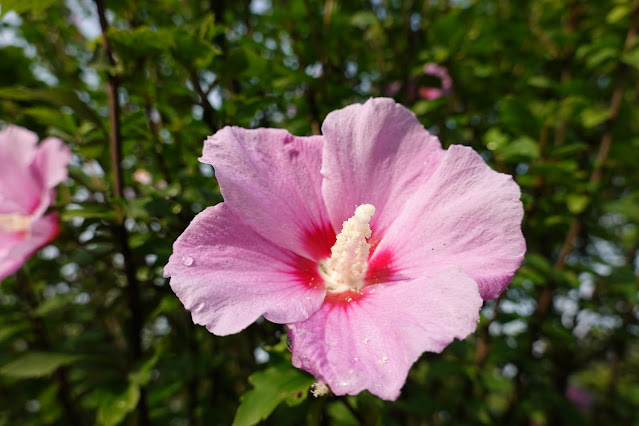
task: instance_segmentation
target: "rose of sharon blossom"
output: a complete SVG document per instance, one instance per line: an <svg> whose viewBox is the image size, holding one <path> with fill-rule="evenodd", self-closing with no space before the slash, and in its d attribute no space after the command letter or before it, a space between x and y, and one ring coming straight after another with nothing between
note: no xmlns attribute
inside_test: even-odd
<svg viewBox="0 0 639 426"><path fill-rule="evenodd" d="M432 100L448 95L452 88L452 80L446 67L441 66L434 63L426 63L424 66L424 74L438 77L441 81L441 87L420 87L418 91L421 97L425 99Z"/></svg>
<svg viewBox="0 0 639 426"><path fill-rule="evenodd" d="M586 414L591 411L595 402L595 397L592 393L587 390L577 386L572 385L568 385L566 389L565 394L566 398L572 402L581 412Z"/></svg>
<svg viewBox="0 0 639 426"><path fill-rule="evenodd" d="M449 95L452 89L452 80L448 72L447 68L433 63L426 63L423 68L423 74L436 77L440 80L441 85L437 87L421 86L420 88L413 77L407 84L406 96L409 101L413 101L419 98L430 100L437 99ZM402 84L398 81L394 81L387 87L386 92L388 96L395 96L399 91Z"/></svg>
<svg viewBox="0 0 639 426"><path fill-rule="evenodd" d="M384 97L329 113L322 126L322 136L296 137L284 130L226 127L206 140L201 161L213 165L225 201L200 213L174 244L174 251L165 270L172 288L195 320L217 336L237 333L263 315L267 320L287 325L292 345L293 364L311 373L337 395L356 394L366 389L384 399L397 399L411 365L426 351L440 352L456 338L462 339L475 330L483 299L495 298L504 290L524 257L525 245L520 226L523 213L519 189L510 176L492 171L472 148L455 145L444 151L437 138L428 133L409 110Z"/></svg>
<svg viewBox="0 0 639 426"><path fill-rule="evenodd" d="M0 281L17 270L33 253L52 239L58 232L58 218L56 213L44 214L55 197L54 187L67 177L67 167L71 158L70 149L57 138L47 138L38 145L38 138L36 134L26 129L9 125L0 132Z"/></svg>

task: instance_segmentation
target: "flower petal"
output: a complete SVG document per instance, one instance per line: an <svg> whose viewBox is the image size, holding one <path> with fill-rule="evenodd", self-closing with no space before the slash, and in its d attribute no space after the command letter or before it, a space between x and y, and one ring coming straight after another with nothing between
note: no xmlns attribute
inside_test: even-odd
<svg viewBox="0 0 639 426"><path fill-rule="evenodd" d="M35 157L38 138L36 134L26 129L17 126L9 125L0 132L0 172L0 213L13 213L30 214L39 204L41 193L41 189L36 179L29 171L29 166Z"/></svg>
<svg viewBox="0 0 639 426"><path fill-rule="evenodd" d="M481 295L485 299L495 298L505 289L517 269L522 263L525 250L525 241L521 231L523 208L520 198L520 189L511 176L493 171L473 149L456 145L449 148L439 166L426 185L413 195L400 211L394 223L384 234L373 257L372 262L377 253L392 252L395 271L407 277L433 276L454 266L460 267L478 283Z"/></svg>
<svg viewBox="0 0 639 426"><path fill-rule="evenodd" d="M39 144L31 169L35 175L39 177L42 188L53 188L67 178L68 174L67 167L71 160L71 153L69 147L63 143L60 139L54 138L47 138Z"/></svg>
<svg viewBox="0 0 639 426"><path fill-rule="evenodd" d="M405 202L417 189L421 187L435 169L443 152L438 139L427 132L411 111L387 98L369 99L365 104L355 104L329 114L321 127L324 137L323 160L321 172L324 177L322 191L335 231L339 231L343 222L352 216L356 206L363 204L373 204L377 212L371 223L372 230L383 229L390 225Z"/></svg>
<svg viewBox="0 0 639 426"><path fill-rule="evenodd" d="M25 233L21 238L14 238L18 233L6 234L0 240L0 281L16 271L33 253L50 241L57 235L58 229L58 217L55 212L44 217L39 218L32 223L29 233Z"/></svg>
<svg viewBox="0 0 639 426"><path fill-rule="evenodd" d="M321 193L322 137L295 137L282 129L264 129L248 130L235 127L225 127L206 140L201 161L213 165L225 201L241 220L262 236L286 249L315 260L319 260L330 256L330 248L335 241L335 235L331 227Z"/></svg>
<svg viewBox="0 0 639 426"><path fill-rule="evenodd" d="M336 395L357 394L366 389L384 399L393 400L398 397L411 366L425 351L440 352L455 338L462 339L475 330L482 302L475 282L460 270L452 270L434 278L420 278L391 285L385 284L365 287L360 298L331 300L329 294L321 309L305 321L288 325L292 346L294 365L311 373L319 380L327 384Z"/></svg>
<svg viewBox="0 0 639 426"><path fill-rule="evenodd" d="M241 221L225 202L207 209L198 215L174 244L173 253L164 271L165 276L171 276L170 285L186 308L192 312L193 322L207 326L208 330L217 335L227 335L241 331L262 315L270 321L281 323L301 321L307 318L321 306L326 290L318 275L316 264L300 256L279 247L262 237Z"/></svg>

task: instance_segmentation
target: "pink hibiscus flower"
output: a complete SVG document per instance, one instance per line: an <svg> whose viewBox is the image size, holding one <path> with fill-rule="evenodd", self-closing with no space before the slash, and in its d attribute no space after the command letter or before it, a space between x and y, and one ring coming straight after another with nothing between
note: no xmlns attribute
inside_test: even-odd
<svg viewBox="0 0 639 426"><path fill-rule="evenodd" d="M565 394L566 398L572 402L580 411L586 414L591 411L595 402L595 396L589 391L577 386L572 385L568 385L566 389Z"/></svg>
<svg viewBox="0 0 639 426"><path fill-rule="evenodd" d="M390 99L380 98L347 107L327 115L322 127L323 136L295 137L284 130L225 128L206 140L201 161L213 165L225 202L201 212L174 244L174 251L165 270L172 288L197 323L217 335L237 333L263 315L267 320L288 325L295 367L306 369L337 395L356 394L365 389L384 399L397 399L410 367L424 351L440 352L455 338L462 339L475 330L483 299L499 296L523 260L525 245L520 226L523 213L519 189L510 176L492 171L472 148L457 145L443 151L437 138L429 134L410 111Z"/></svg>
<svg viewBox="0 0 639 426"><path fill-rule="evenodd" d="M426 63L424 66L424 74L438 77L441 81L441 87L420 87L418 91L421 97L425 99L432 100L448 95L451 91L452 87L452 80L448 72L447 68L433 63Z"/></svg>
<svg viewBox="0 0 639 426"><path fill-rule="evenodd" d="M67 168L71 157L69 148L56 138L47 138L38 146L38 138L36 134L26 129L15 126L8 126L0 132L0 281L17 270L34 252L54 238L58 230L58 218L56 213L44 214L56 195L54 187L67 177Z"/></svg>

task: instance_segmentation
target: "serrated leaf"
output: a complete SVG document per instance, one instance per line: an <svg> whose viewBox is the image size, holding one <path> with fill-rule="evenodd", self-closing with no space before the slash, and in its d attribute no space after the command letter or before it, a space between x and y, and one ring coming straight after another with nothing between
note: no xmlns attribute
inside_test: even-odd
<svg viewBox="0 0 639 426"><path fill-rule="evenodd" d="M22 379L35 378L50 375L58 368L62 366L72 364L83 356L69 354L46 352L29 352L19 358L4 365L0 370L0 374L13 378Z"/></svg>
<svg viewBox="0 0 639 426"><path fill-rule="evenodd" d="M285 402L290 406L298 405L306 399L310 386L315 380L307 374L285 363L281 363L255 373L248 378L254 388L243 395L233 423L234 426L247 426L254 425L268 418L280 403Z"/></svg>

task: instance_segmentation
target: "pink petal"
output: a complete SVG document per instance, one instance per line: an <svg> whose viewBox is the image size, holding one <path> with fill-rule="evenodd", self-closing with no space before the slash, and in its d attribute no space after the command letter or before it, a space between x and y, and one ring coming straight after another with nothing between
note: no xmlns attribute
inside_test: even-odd
<svg viewBox="0 0 639 426"><path fill-rule="evenodd" d="M329 294L321 309L305 321L288 325L292 346L294 365L311 373L319 380L327 384L336 395L357 394L366 389L383 399L393 400L398 397L411 366L425 351L440 352L455 338L462 339L475 330L482 302L475 282L461 271L453 270L433 278L420 278L410 281L364 287L362 295L339 295L333 298Z"/></svg>
<svg viewBox="0 0 639 426"><path fill-rule="evenodd" d="M438 99L444 95L444 93L441 89L437 88L429 87L422 87L419 89L419 93L422 98L430 100Z"/></svg>
<svg viewBox="0 0 639 426"><path fill-rule="evenodd" d="M369 99L365 104L355 104L329 114L321 127L324 138L323 161L321 172L323 176L322 191L334 229L338 233L343 222L352 216L356 206L366 203L376 206L376 212L370 227L380 230L389 226L408 198L424 184L439 162L443 151L438 140L424 129L412 112L388 98Z"/></svg>
<svg viewBox="0 0 639 426"><path fill-rule="evenodd" d="M29 171L29 167L36 154L37 135L29 130L20 127L9 125L0 132L0 214L18 212L22 214L30 214L39 205L41 190L36 179Z"/></svg>
<svg viewBox="0 0 639 426"><path fill-rule="evenodd" d="M20 238L15 238L17 233L10 234L9 238L7 234L1 235L0 242L0 281L16 271L31 255L54 238L57 234L58 230L58 217L55 212L32 222L30 233L23 233Z"/></svg>
<svg viewBox="0 0 639 426"><path fill-rule="evenodd" d="M67 178L68 174L67 168L71 160L71 153L69 147L60 140L56 138L47 138L40 143L36 155L32 164L31 169L35 175L39 177L42 188L53 188Z"/></svg>
<svg viewBox="0 0 639 426"><path fill-rule="evenodd" d="M36 147L38 140L37 134L27 129L17 126L9 125L0 131L0 157L3 161L11 161L12 165L28 166L32 162L36 152Z"/></svg>
<svg viewBox="0 0 639 426"><path fill-rule="evenodd" d="M426 185L416 192L398 213L396 221L385 232L373 258L379 253L392 253L395 272L408 277L433 276L454 266L463 268L466 273L478 282L481 295L485 299L495 298L503 291L522 262L525 250L525 241L520 229L523 213L519 187L510 176L493 171L474 150L468 147L460 146L451 146Z"/></svg>
<svg viewBox="0 0 639 426"><path fill-rule="evenodd" d="M330 248L335 241L321 193L322 137L295 137L282 129L262 129L248 130L235 127L225 127L206 140L201 161L213 165L225 201L241 220L262 236L286 249L315 260L330 256Z"/></svg>
<svg viewBox="0 0 639 426"><path fill-rule="evenodd" d="M444 95L449 93L452 87L452 80L450 76L446 67L438 65L434 63L426 63L423 70L425 75L432 75L441 78L441 85L440 96Z"/></svg>
<svg viewBox="0 0 639 426"><path fill-rule="evenodd" d="M192 312L193 322L206 326L209 331L217 335L227 335L241 331L262 315L269 320L278 323L302 321L320 308L325 295L325 288L319 277L316 264L300 256L279 247L261 236L240 220L238 216L225 202L199 213L174 244L173 253L164 271L165 275L171 277L170 285L186 308Z"/></svg>

